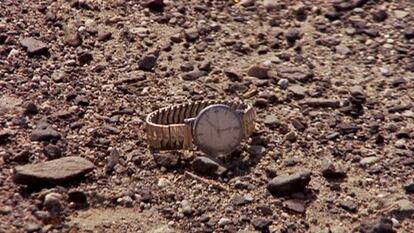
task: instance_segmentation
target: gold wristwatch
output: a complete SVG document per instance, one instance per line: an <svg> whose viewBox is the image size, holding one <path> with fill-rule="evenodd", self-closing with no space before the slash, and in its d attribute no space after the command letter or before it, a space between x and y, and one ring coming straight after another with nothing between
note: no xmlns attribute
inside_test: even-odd
<svg viewBox="0 0 414 233"><path fill-rule="evenodd" d="M195 145L202 151L209 155L215 156L229 154L237 148L243 139L249 137L255 129L255 122L256 114L252 105L239 102L215 101L196 101L198 102L186 103L159 109L149 114L146 119L146 125L147 143L151 149L160 150L189 150Z"/></svg>

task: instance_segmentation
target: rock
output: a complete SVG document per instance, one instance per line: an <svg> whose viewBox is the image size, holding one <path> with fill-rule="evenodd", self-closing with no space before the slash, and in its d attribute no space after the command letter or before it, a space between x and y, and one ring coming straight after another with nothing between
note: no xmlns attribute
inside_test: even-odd
<svg viewBox="0 0 414 233"><path fill-rule="evenodd" d="M366 157L362 159L361 159L359 163L364 166L367 165L375 163L380 160L380 158L376 156L369 156L371 157Z"/></svg>
<svg viewBox="0 0 414 233"><path fill-rule="evenodd" d="M387 10L381 9L374 11L372 14L373 19L378 22L382 22L386 20L388 17L388 15L386 11Z"/></svg>
<svg viewBox="0 0 414 233"><path fill-rule="evenodd" d="M13 210L14 209L10 206L1 206L0 209L0 215L6 215L10 214Z"/></svg>
<svg viewBox="0 0 414 233"><path fill-rule="evenodd" d="M118 203L123 206L130 208L134 207L133 206L133 199L129 196L125 196L117 199L117 203Z"/></svg>
<svg viewBox="0 0 414 233"><path fill-rule="evenodd" d="M30 233L35 232L39 232L37 231L41 230L41 225L40 225L36 223L29 223L25 225L24 228L26 232Z"/></svg>
<svg viewBox="0 0 414 233"><path fill-rule="evenodd" d="M280 79L277 84L278 84L280 88L284 90L287 89L288 85L289 85L289 81L286 79Z"/></svg>
<svg viewBox="0 0 414 233"><path fill-rule="evenodd" d="M241 75L235 71L227 69L226 68L223 72L229 79L230 81L234 82L238 81L237 82L243 81L242 75Z"/></svg>
<svg viewBox="0 0 414 233"><path fill-rule="evenodd" d="M407 193L414 193L414 182L410 183L409 183L405 185L404 184L404 188Z"/></svg>
<svg viewBox="0 0 414 233"><path fill-rule="evenodd" d="M194 65L190 63L186 62L188 63L184 63L180 65L180 70L184 72L188 72L194 70Z"/></svg>
<svg viewBox="0 0 414 233"><path fill-rule="evenodd" d="M297 98L301 99L305 97L307 90L306 88L300 85L292 85L288 87L288 90Z"/></svg>
<svg viewBox="0 0 414 233"><path fill-rule="evenodd" d="M279 126L280 125L280 121L279 121L277 116L272 114L273 115L266 115L265 119L264 119L263 123L270 128L275 128Z"/></svg>
<svg viewBox="0 0 414 233"><path fill-rule="evenodd" d="M395 233L397 232L393 229L393 225L391 220L387 218L382 217L377 219L376 220L364 221L361 223L358 229L360 233Z"/></svg>
<svg viewBox="0 0 414 233"><path fill-rule="evenodd" d="M197 28L190 28L185 30L184 31L184 35L186 40L192 42L196 41L199 37L199 32Z"/></svg>
<svg viewBox="0 0 414 233"><path fill-rule="evenodd" d="M270 68L263 65L253 65L248 69L247 73L249 76L258 78L263 79L268 78L268 73L270 69Z"/></svg>
<svg viewBox="0 0 414 233"><path fill-rule="evenodd" d="M171 182L167 179L162 177L158 179L157 186L161 188L167 187L167 186L171 185Z"/></svg>
<svg viewBox="0 0 414 233"><path fill-rule="evenodd" d="M240 206L246 204L246 202L243 196L239 195L240 194L237 194L233 195L233 196L230 201L233 205L238 206Z"/></svg>
<svg viewBox="0 0 414 233"><path fill-rule="evenodd" d="M199 69L203 71L210 72L212 67L210 66L212 66L211 61L207 60L205 60L201 62L198 67L199 67Z"/></svg>
<svg viewBox="0 0 414 233"><path fill-rule="evenodd" d="M83 158L75 156L71 156L44 162L15 167L15 170L13 176L13 181L18 184L22 184L30 186L38 186L43 187L53 185L60 185L67 184L67 182L74 180L83 176L89 172L93 170L94 166L91 162Z"/></svg>
<svg viewBox="0 0 414 233"><path fill-rule="evenodd" d="M262 218L256 218L252 220L252 224L256 230L258 230L262 232L270 232L269 229L269 227L272 222L273 221Z"/></svg>
<svg viewBox="0 0 414 233"><path fill-rule="evenodd" d="M165 4L163 0L148 0L146 1L145 1L143 5L146 7L147 7L152 10L158 11L162 11L165 6Z"/></svg>
<svg viewBox="0 0 414 233"><path fill-rule="evenodd" d="M321 172L324 177L328 179L337 179L344 178L347 176L346 171L337 169L333 163L329 161L325 161L322 166Z"/></svg>
<svg viewBox="0 0 414 233"><path fill-rule="evenodd" d="M99 31L97 36L97 40L103 42L110 40L112 37L112 33L108 31Z"/></svg>
<svg viewBox="0 0 414 233"><path fill-rule="evenodd" d="M181 203L181 206L183 214L187 216L191 216L192 212L193 212L192 208L190 204L187 200L183 200Z"/></svg>
<svg viewBox="0 0 414 233"><path fill-rule="evenodd" d="M276 0L264 0L263 3L263 5L267 11L268 10L279 9L280 7L280 1Z"/></svg>
<svg viewBox="0 0 414 233"><path fill-rule="evenodd" d="M335 46L335 52L341 55L346 56L350 54L351 54L352 51L346 46L344 45L339 45Z"/></svg>
<svg viewBox="0 0 414 233"><path fill-rule="evenodd" d="M3 130L0 130L0 144L6 143L13 134L13 131L5 129L1 129Z"/></svg>
<svg viewBox="0 0 414 233"><path fill-rule="evenodd" d="M77 208L85 208L89 205L87 196L83 191L79 190L72 190L68 192L68 199L69 201L74 203Z"/></svg>
<svg viewBox="0 0 414 233"><path fill-rule="evenodd" d="M52 192L47 194L46 194L44 199L43 204L47 209L49 211L53 213L57 213L61 212L63 207L62 206L61 202L63 198L61 194Z"/></svg>
<svg viewBox="0 0 414 233"><path fill-rule="evenodd" d="M30 37L27 37L20 40L20 44L25 48L28 55L48 55L49 51L48 50L48 46L43 42Z"/></svg>
<svg viewBox="0 0 414 233"><path fill-rule="evenodd" d="M61 149L57 146L52 144L48 144L48 145L44 147L43 152L48 159L56 159L61 157L62 153Z"/></svg>
<svg viewBox="0 0 414 233"><path fill-rule="evenodd" d="M309 183L311 179L311 172L309 171L300 171L302 172L298 172L291 175L282 176L278 176L273 179L268 183L267 188L272 195L282 196L287 195L289 195L295 192L299 192L304 191L305 188Z"/></svg>
<svg viewBox="0 0 414 233"><path fill-rule="evenodd" d="M262 157L266 152L266 148L262 146L258 145L251 145L248 149L249 154L256 157Z"/></svg>
<svg viewBox="0 0 414 233"><path fill-rule="evenodd" d="M207 157L200 156L200 157L195 158L192 163L192 166L195 171L202 174L209 175L216 175L221 176L227 169L211 159Z"/></svg>
<svg viewBox="0 0 414 233"><path fill-rule="evenodd" d="M337 126L341 134L346 134L355 133L361 128L356 125L357 124L352 123L348 123L342 122L344 123L341 123Z"/></svg>
<svg viewBox="0 0 414 233"><path fill-rule="evenodd" d="M245 7L247 7L255 5L255 1L257 0L242 0L238 3L241 5Z"/></svg>
<svg viewBox="0 0 414 233"><path fill-rule="evenodd" d="M414 38L414 26L410 26L412 27L408 27L404 29L404 34L405 38L409 40Z"/></svg>
<svg viewBox="0 0 414 233"><path fill-rule="evenodd" d="M152 54L148 54L146 55L145 55L140 59L138 63L139 69L146 71L151 71L156 65L156 64L158 57Z"/></svg>
<svg viewBox="0 0 414 233"><path fill-rule="evenodd" d="M292 132L287 133L284 138L286 140L291 142L295 142L297 139L297 135L294 131L290 131Z"/></svg>
<svg viewBox="0 0 414 233"><path fill-rule="evenodd" d="M301 31L299 29L295 28L290 28L292 29L288 29L285 34L286 39L288 42L289 43L293 43L297 40L301 39L302 35Z"/></svg>
<svg viewBox="0 0 414 233"><path fill-rule="evenodd" d="M58 140L61 138L61 134L50 126L50 125L43 123L42 123L38 125L38 127L34 130L33 130L30 136L31 141L45 141Z"/></svg>
<svg viewBox="0 0 414 233"><path fill-rule="evenodd" d="M206 71L197 70L193 70L195 71L191 71L186 73L182 75L182 79L186 81L194 81L200 78L201 77L208 75Z"/></svg>
<svg viewBox="0 0 414 233"><path fill-rule="evenodd" d="M154 154L154 159L157 164L166 168L173 168L177 166L179 162L180 156L176 156L178 155L167 152L169 153L165 153L159 152L161 153Z"/></svg>
<svg viewBox="0 0 414 233"><path fill-rule="evenodd" d="M39 111L37 105L32 102L28 102L25 106L25 113L28 114L37 114Z"/></svg>
<svg viewBox="0 0 414 233"><path fill-rule="evenodd" d="M279 66L277 69L277 73L280 78L289 80L289 82L306 82L312 79L314 76L313 72L311 70L307 70L302 68L291 67L287 66Z"/></svg>
<svg viewBox="0 0 414 233"><path fill-rule="evenodd" d="M340 207L350 212L355 213L357 212L358 208L357 204L353 201L349 199L345 200L341 200L339 203Z"/></svg>
<svg viewBox="0 0 414 233"><path fill-rule="evenodd" d="M223 217L224 218L220 218L219 222L218 220L218 225L221 227L223 227L232 223L231 219Z"/></svg>
<svg viewBox="0 0 414 233"><path fill-rule="evenodd" d="M321 108L339 108L341 104L339 100L332 99L316 98L308 98L301 102L301 104L306 105L310 107Z"/></svg>
<svg viewBox="0 0 414 233"><path fill-rule="evenodd" d="M79 53L77 59L79 63L81 66L87 64L88 64L93 60L93 56L90 52L86 51L84 51Z"/></svg>
<svg viewBox="0 0 414 233"><path fill-rule="evenodd" d="M409 15L410 14L406 11L399 10L395 10L394 12L394 16L398 19L402 19Z"/></svg>
<svg viewBox="0 0 414 233"><path fill-rule="evenodd" d="M350 88L350 93L351 97L349 99L352 104L361 104L365 103L366 99L364 91L362 87L360 86L354 86Z"/></svg>
<svg viewBox="0 0 414 233"><path fill-rule="evenodd" d="M114 148L110 150L109 155L107 161L107 162L104 169L106 174L111 174L114 168L118 163L119 162L120 154L121 154L119 150L115 148Z"/></svg>
<svg viewBox="0 0 414 233"><path fill-rule="evenodd" d="M288 210L298 213L300 213L302 214L306 212L306 208L304 203L302 201L294 200L287 200L283 202L283 206Z"/></svg>
<svg viewBox="0 0 414 233"><path fill-rule="evenodd" d="M397 201L395 204L396 207L391 210L391 212L396 218L401 220L404 219L412 217L414 214L414 203L407 199L404 199Z"/></svg>
<svg viewBox="0 0 414 233"><path fill-rule="evenodd" d="M178 233L177 231L173 229L169 226L167 225L163 225L165 226L157 227L157 229L150 231L148 232L151 233Z"/></svg>
<svg viewBox="0 0 414 233"><path fill-rule="evenodd" d="M79 32L75 30L67 30L65 34L65 36L64 40L65 44L69 45L70 46L77 47L83 44L83 40Z"/></svg>

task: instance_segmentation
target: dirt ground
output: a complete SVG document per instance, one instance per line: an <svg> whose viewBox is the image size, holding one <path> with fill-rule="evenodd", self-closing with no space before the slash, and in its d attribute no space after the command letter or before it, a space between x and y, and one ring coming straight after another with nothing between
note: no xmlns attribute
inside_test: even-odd
<svg viewBox="0 0 414 233"><path fill-rule="evenodd" d="M410 0L317 0L313 1L239 0L152 0L148 1L130 0L0 0L0 232L239 232L313 232L317 233L368 232L414 232L414 2ZM149 151L145 139L145 116L158 108L198 100L239 100L252 103L257 111L256 133L231 155L210 162L227 170L218 176L213 170L202 174L192 161L204 155L199 150L155 152ZM79 156L93 163L95 169L75 180L47 187L17 184L14 178L18 166L41 163L68 156ZM286 195L276 195L267 189L275 179L307 171L311 172L309 184L297 187ZM42 124L48 127L47 136L35 134Z"/></svg>

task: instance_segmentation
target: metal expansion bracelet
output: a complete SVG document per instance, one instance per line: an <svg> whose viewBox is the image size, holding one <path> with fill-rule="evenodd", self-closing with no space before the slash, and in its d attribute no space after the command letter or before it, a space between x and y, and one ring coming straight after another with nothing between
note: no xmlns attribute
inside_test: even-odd
<svg viewBox="0 0 414 233"><path fill-rule="evenodd" d="M146 119L146 125L147 143L151 149L164 150L176 150L181 149L188 150L193 146L192 129L191 124L185 122L186 119L193 118L197 116L199 112L210 105L217 104L224 104L237 111L242 111L243 115L242 118L244 137L248 138L255 129L255 122L256 114L252 105L240 102L218 101L199 101L190 103L186 103L162 108L149 114Z"/></svg>

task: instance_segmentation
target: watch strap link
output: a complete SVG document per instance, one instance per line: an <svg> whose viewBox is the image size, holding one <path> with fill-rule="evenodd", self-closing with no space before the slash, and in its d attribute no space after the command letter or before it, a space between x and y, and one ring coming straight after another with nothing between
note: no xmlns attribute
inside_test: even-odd
<svg viewBox="0 0 414 233"><path fill-rule="evenodd" d="M193 145L191 124L185 123L185 119L193 118L197 116L200 111L210 105L217 104L224 104L235 110L244 110L243 119L242 119L244 131L244 135L247 139L255 129L255 112L252 106L240 102L220 101L208 100L206 101L200 101L176 105L169 107L162 108L149 114L146 119L146 126L147 140L148 144L151 149L165 150L190 149Z"/></svg>

